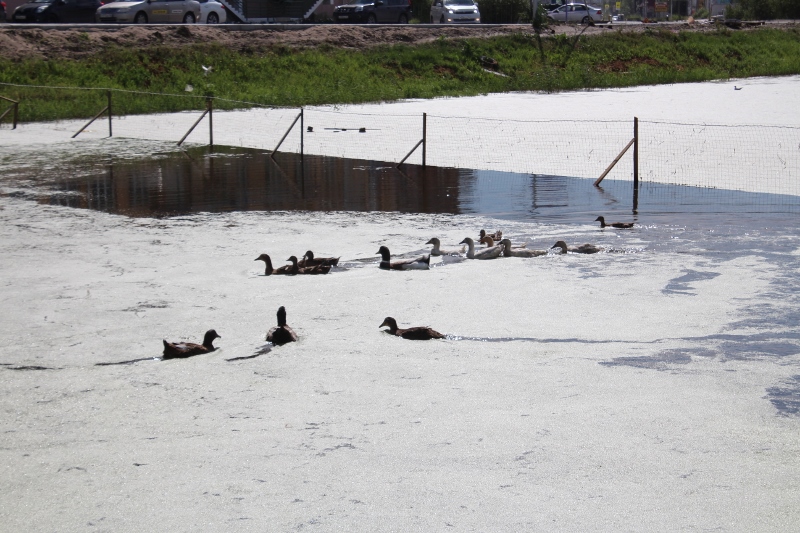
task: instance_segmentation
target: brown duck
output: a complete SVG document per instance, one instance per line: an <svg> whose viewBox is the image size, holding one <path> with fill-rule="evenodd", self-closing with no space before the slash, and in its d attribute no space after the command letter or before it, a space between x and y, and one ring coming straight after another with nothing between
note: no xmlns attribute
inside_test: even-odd
<svg viewBox="0 0 800 533"><path fill-rule="evenodd" d="M332 266L323 265L309 266L301 268L297 259L296 256L290 256L287 260L293 264L288 265L287 275L306 274L327 274L330 270Z"/></svg>
<svg viewBox="0 0 800 533"><path fill-rule="evenodd" d="M492 238L493 240L498 242L502 240L502 231L495 231L497 232L491 234L487 233L484 229L480 229L480 239L482 239L487 236Z"/></svg>
<svg viewBox="0 0 800 533"><path fill-rule="evenodd" d="M634 223L630 222L631 223L616 222L610 223L606 223L603 216L598 216L595 221L599 221L601 225L600 224L600 228L611 227L618 229L629 229L634 227Z"/></svg>
<svg viewBox="0 0 800 533"><path fill-rule="evenodd" d="M213 341L217 338L221 338L214 329L206 331L202 344L189 343L185 342L179 343L173 343L163 340L164 349L163 354L163 359L181 358L185 358L201 354L209 353L217 350L213 345Z"/></svg>
<svg viewBox="0 0 800 533"><path fill-rule="evenodd" d="M274 275L285 274L289 273L291 266L287 265L280 267L277 269L273 269L273 267L270 256L266 254L262 254L254 260L257 261L261 260L265 262L265 276Z"/></svg>
<svg viewBox="0 0 800 533"><path fill-rule="evenodd" d="M425 340L446 338L444 337L446 336L428 327L414 327L403 329L398 328L396 320L391 317L386 317L383 322L379 327L389 326L388 333L410 340Z"/></svg>
<svg viewBox="0 0 800 533"><path fill-rule="evenodd" d="M294 331L286 324L286 311L284 306L281 306L277 312L277 317L278 325L270 329L267 334L266 339L267 341L279 346L290 342L294 342L298 340L298 338Z"/></svg>
<svg viewBox="0 0 800 533"><path fill-rule="evenodd" d="M330 267L338 265L339 258L327 257L315 257L313 251L308 250L298 264L301 268L305 267L326 266Z"/></svg>

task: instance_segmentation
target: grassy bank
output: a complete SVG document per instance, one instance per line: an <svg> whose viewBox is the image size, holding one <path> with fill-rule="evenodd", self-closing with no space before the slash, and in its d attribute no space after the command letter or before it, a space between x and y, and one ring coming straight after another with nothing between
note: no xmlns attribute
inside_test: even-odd
<svg viewBox="0 0 800 533"><path fill-rule="evenodd" d="M171 96L122 92L113 93L115 114L172 111L202 108L204 94L217 97L215 108L241 107L225 99L275 106L295 106L481 94L492 92L532 90L554 91L700 81L740 77L800 74L800 31L795 29L738 31L724 30L675 33L663 30L628 33L612 31L596 36L569 37L561 35L540 39L529 35L462 40L444 39L422 45L395 45L354 51L325 46L310 50L298 50L279 46L242 54L211 44L176 49L154 46L139 49L115 48L84 60L31 60L16 62L0 59L0 82L15 84L85 88L76 90L0 86L0 95L21 100L20 117L23 121L93 116L106 102L105 92L84 89L97 88L176 94ZM482 56L496 59L499 73L487 72ZM214 69L206 76L201 65L211 65Z"/></svg>

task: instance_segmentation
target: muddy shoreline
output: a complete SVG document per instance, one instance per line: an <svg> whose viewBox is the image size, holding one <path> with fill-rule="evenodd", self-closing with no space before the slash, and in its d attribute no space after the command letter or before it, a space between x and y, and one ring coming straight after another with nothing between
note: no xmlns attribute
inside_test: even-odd
<svg viewBox="0 0 800 533"><path fill-rule="evenodd" d="M171 25L124 26L89 25L71 28L13 25L0 26L0 46L6 58L16 61L31 59L62 59L77 60L99 54L113 47L127 47L146 48L157 47L178 48L216 44L246 53L257 54L262 50L278 46L293 48L309 48L321 46L352 49L364 49L382 45L403 44L416 45L440 39L488 38L497 36L517 34L534 34L530 25L486 25L470 27L447 27L417 24L389 26L321 25L247 25L193 26ZM670 31L718 31L714 25L703 22L673 24L617 24L597 25L589 28L561 25L551 27L545 35L560 34L575 35L581 31L587 36L611 32L638 33L654 29ZM755 27L769 27L788 30L797 27L793 22L766 23L730 31L749 31Z"/></svg>

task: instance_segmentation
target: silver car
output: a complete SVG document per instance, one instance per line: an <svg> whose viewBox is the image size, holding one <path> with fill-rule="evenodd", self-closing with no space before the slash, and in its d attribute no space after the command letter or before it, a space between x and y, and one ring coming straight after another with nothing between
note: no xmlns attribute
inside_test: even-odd
<svg viewBox="0 0 800 533"><path fill-rule="evenodd" d="M435 0L430 11L430 22L443 24L448 23L480 23L480 13L477 3L472 0Z"/></svg>
<svg viewBox="0 0 800 533"><path fill-rule="evenodd" d="M95 16L96 21L102 23L134 23L138 24L151 23L194 23L200 20L200 4L195 0L138 0L124 1L114 2L104 5L97 9Z"/></svg>
<svg viewBox="0 0 800 533"><path fill-rule="evenodd" d="M579 22L587 25L590 21L597 22L602 22L602 10L582 3L571 3L560 7L547 13L547 18L554 21L571 22Z"/></svg>

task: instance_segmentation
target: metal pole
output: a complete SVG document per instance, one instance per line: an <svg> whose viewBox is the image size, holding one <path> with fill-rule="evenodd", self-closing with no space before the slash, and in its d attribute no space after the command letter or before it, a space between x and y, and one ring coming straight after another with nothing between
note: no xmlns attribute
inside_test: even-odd
<svg viewBox="0 0 800 533"><path fill-rule="evenodd" d="M113 137L112 124L112 97L110 89L107 93L107 101L108 119L109 133L109 137Z"/></svg>
<svg viewBox="0 0 800 533"><path fill-rule="evenodd" d="M423 121L422 154L422 165L424 169L426 166L426 159L427 137L427 113L423 113Z"/></svg>
<svg viewBox="0 0 800 533"><path fill-rule="evenodd" d="M213 137L213 101L211 98L207 98L207 107L209 119L209 141L210 147L213 151L214 144Z"/></svg>
<svg viewBox="0 0 800 533"><path fill-rule="evenodd" d="M301 107L300 112L300 130L301 144L300 148L301 162L301 187L303 198L305 198L305 182L304 159L304 108Z"/></svg>

